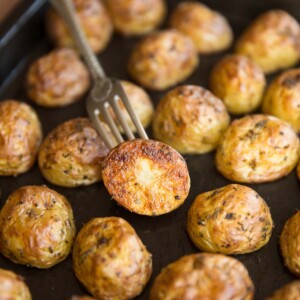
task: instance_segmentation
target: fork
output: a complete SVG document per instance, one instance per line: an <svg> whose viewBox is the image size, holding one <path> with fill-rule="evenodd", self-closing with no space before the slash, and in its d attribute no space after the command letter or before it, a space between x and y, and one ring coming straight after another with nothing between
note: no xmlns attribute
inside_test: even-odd
<svg viewBox="0 0 300 300"><path fill-rule="evenodd" d="M93 85L86 102L86 107L88 115L96 128L97 131L109 149L112 149L116 144L124 141L119 129L110 112L110 106L117 117L117 120L122 127L126 135L129 140L136 139L127 122L119 105L119 101L122 101L140 137L144 139L149 139L140 121L137 117L119 80L114 78L106 77L105 73L102 67L94 53L91 49L87 40L75 11L75 10L72 0L50 0L51 3L65 21L75 41L77 47L84 59L91 73L93 81ZM100 120L99 115L101 115L108 126L116 141L111 138L111 135L104 124Z"/></svg>

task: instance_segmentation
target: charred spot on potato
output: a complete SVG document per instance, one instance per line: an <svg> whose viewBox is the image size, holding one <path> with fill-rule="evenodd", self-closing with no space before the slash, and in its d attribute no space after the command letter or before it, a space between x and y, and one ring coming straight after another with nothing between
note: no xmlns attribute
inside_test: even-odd
<svg viewBox="0 0 300 300"><path fill-rule="evenodd" d="M194 260L193 265L193 269L202 269L204 267L205 263L205 259L202 257L198 257Z"/></svg>
<svg viewBox="0 0 300 300"><path fill-rule="evenodd" d="M282 81L282 85L283 85L287 88L293 88L300 83L300 73L296 73L296 74L293 75L295 76L291 76L284 78L284 80Z"/></svg>
<svg viewBox="0 0 300 300"><path fill-rule="evenodd" d="M235 214L233 213L228 213L225 215L225 219L230 220L234 218L235 216Z"/></svg>
<svg viewBox="0 0 300 300"><path fill-rule="evenodd" d="M262 120L260 121L255 124L255 128L260 128L265 127L265 126L268 122L268 120Z"/></svg>

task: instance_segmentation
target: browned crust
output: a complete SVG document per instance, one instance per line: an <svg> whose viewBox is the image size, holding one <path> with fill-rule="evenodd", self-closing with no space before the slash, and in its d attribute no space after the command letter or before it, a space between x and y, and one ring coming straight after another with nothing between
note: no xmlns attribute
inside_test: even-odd
<svg viewBox="0 0 300 300"><path fill-rule="evenodd" d="M218 254L199 253L182 257L162 270L155 280L150 293L150 300L192 300L203 299L226 300L251 300L254 296L254 286L244 265L237 260L233 258Z"/></svg>
<svg viewBox="0 0 300 300"><path fill-rule="evenodd" d="M75 228L72 209L66 198L45 186L25 186L13 192L7 200L0 213L0 250L3 255L16 263L41 268L48 268L60 262L66 258L70 252L75 234Z"/></svg>
<svg viewBox="0 0 300 300"><path fill-rule="evenodd" d="M109 192L117 202L129 210L139 214L154 216L170 212L180 206L185 200L189 192L190 186L190 179L186 163L179 153L166 144L152 140L134 140L121 143L110 152L103 163L103 170L102 174L104 183Z"/></svg>
<svg viewBox="0 0 300 300"><path fill-rule="evenodd" d="M104 218L98 218L90 220L81 230L78 235L75 242L73 252L73 266L76 276L92 295L98 299L108 300L113 299L124 300L131 299L140 294L151 276L152 270L152 260L151 255L143 244L130 224L123 219L115 217L108 217Z"/></svg>
<svg viewBox="0 0 300 300"><path fill-rule="evenodd" d="M51 131L44 141L41 147L38 158L40 169L44 177L53 184L69 187L73 187L81 185L88 185L101 180L101 165L104 158L109 151L107 147L99 136L91 122L86 118L78 118L67 121Z"/></svg>
<svg viewBox="0 0 300 300"><path fill-rule="evenodd" d="M38 117L35 111L27 104L13 100L5 100L0 103L0 176L14 176L26 172L31 168L35 161L40 144L42 140L42 128Z"/></svg>

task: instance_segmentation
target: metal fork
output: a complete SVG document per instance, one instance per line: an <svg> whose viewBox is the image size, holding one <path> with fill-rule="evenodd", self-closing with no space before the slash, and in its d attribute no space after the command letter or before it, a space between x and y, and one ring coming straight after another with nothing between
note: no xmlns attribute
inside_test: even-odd
<svg viewBox="0 0 300 300"><path fill-rule="evenodd" d="M128 139L135 139L134 135L125 119L118 102L122 101L140 137L144 139L149 139L140 121L137 117L118 79L106 77L105 73L97 58L91 49L79 22L72 0L49 0L67 24L79 50L85 61L91 73L94 83L86 103L87 112L102 139L109 148L113 148L116 144L110 137L110 135L105 127L100 121L99 116L102 115L109 128L116 139L117 143L125 141L119 131L118 127L109 110L110 106L113 110Z"/></svg>

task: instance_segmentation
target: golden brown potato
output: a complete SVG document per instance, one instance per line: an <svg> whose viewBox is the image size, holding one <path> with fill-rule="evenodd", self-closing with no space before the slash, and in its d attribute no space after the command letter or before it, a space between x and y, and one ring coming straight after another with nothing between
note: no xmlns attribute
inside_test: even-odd
<svg viewBox="0 0 300 300"><path fill-rule="evenodd" d="M46 107L59 107L68 105L77 101L88 90L90 83L89 74L84 64L80 60L75 51L65 48L63 49L57 49L33 62L28 71L26 81L26 88L28 96L32 101L39 105Z"/></svg>
<svg viewBox="0 0 300 300"><path fill-rule="evenodd" d="M223 102L207 90L197 86L187 85L175 88L166 94L159 103L155 112L153 122L153 133L155 138L173 147L178 151L182 153L204 153L214 150L217 146L220 139L229 125L230 118Z"/></svg>
<svg viewBox="0 0 300 300"><path fill-rule="evenodd" d="M18 275L11 271L3 269L0 269L0 299L3 300L32 300L31 295L29 290L22 277Z"/></svg>
<svg viewBox="0 0 300 300"><path fill-rule="evenodd" d="M227 254L242 254L255 251L267 244L271 236L273 224L272 218L268 207L264 200L253 190L248 187L236 184L233 184L198 195L188 211L187 231L193 242L199 249L203 251Z"/></svg>
<svg viewBox="0 0 300 300"><path fill-rule="evenodd" d="M13 100L7 100L0 102L0 176L14 176L28 171L34 164L42 138L42 130L39 118L33 108L24 103Z"/></svg>
<svg viewBox="0 0 300 300"><path fill-rule="evenodd" d="M39 268L49 268L64 260L69 254L71 250L76 231L71 206L65 197L52 190L45 186L25 186L18 189L9 196L0 213L0 250L2 254L13 262Z"/></svg>
<svg viewBox="0 0 300 300"><path fill-rule="evenodd" d="M285 265L292 273L299 277L300 275L300 210L292 216L292 217L288 219L284 226L283 230L280 237L280 246Z"/></svg>
<svg viewBox="0 0 300 300"><path fill-rule="evenodd" d="M111 38L113 30L112 22L108 13L102 1L103 0L72 0L81 25L89 43L92 49L95 53L99 53L103 51L109 42ZM65 23L59 15L54 9L50 8L46 15L46 28L49 35L57 47L65 47L76 48L75 43Z"/></svg>
<svg viewBox="0 0 300 300"><path fill-rule="evenodd" d="M219 13L210 9L210 8L203 4L195 1L185 1L178 5L171 14L169 22L171 28L175 28L191 38L195 44L198 52L206 54L221 51L227 49L231 44L233 40L233 33L229 24L225 17Z"/></svg>
<svg viewBox="0 0 300 300"><path fill-rule="evenodd" d="M188 195L190 187L190 181L188 169L185 161L179 153L169 146L160 142L152 140L147 140L137 139L122 143L109 152L103 163L103 172L102 170L103 181L107 189L114 199L121 205L131 211L140 214L154 216L167 213L179 207L184 202Z"/></svg>
<svg viewBox="0 0 300 300"><path fill-rule="evenodd" d="M151 34L142 40L134 49L129 59L128 70L132 77L143 86L155 90L163 90L184 80L190 76L197 67L199 60L197 55L197 51L191 39L185 36L181 33L174 30L166 30Z"/></svg>
<svg viewBox="0 0 300 300"><path fill-rule="evenodd" d="M271 10L259 16L245 31L236 43L236 53L247 56L260 65L264 72L268 74L294 65L299 61L300 55L300 27L298 22L290 15L286 12L281 10Z"/></svg>
<svg viewBox="0 0 300 300"><path fill-rule="evenodd" d="M219 254L200 253L191 255L185 256L170 264L165 268L161 272L156 278L150 293L150 300L193 300L202 299L225 300L251 300L254 296L254 286L244 265L236 259Z"/></svg>
<svg viewBox="0 0 300 300"><path fill-rule="evenodd" d="M152 102L149 96L144 89L130 82L122 80L121 83L124 90L131 104L134 111L141 122L144 128L148 127L151 122L153 117L154 109ZM129 126L133 132L136 132L136 128L133 123L125 107L122 102L119 102L121 110L126 121ZM123 128L119 125L120 132L124 132ZM111 111L111 112L117 121L115 114Z"/></svg>
<svg viewBox="0 0 300 300"><path fill-rule="evenodd" d="M147 250L131 225L123 219L115 217L107 217L105 218L98 218L90 220L80 231L75 241L73 253L73 266L76 276L92 295L97 299L108 300L114 299L123 300L131 299L140 294L151 276L152 270L152 260L151 255Z"/></svg>
<svg viewBox="0 0 300 300"><path fill-rule="evenodd" d="M262 111L267 114L273 115L289 123L294 129L298 133L300 133L300 73L300 69L293 69L284 72L274 80L268 88L263 100Z"/></svg>
<svg viewBox="0 0 300 300"><path fill-rule="evenodd" d="M267 298L267 300L295 300L300 299L300 281L294 281L292 282L287 284L276 291L271 297Z"/></svg>
<svg viewBox="0 0 300 300"><path fill-rule="evenodd" d="M299 158L300 152L299 140L296 134L289 124L275 117L260 114L246 116L233 122L224 135L216 152L216 164L217 168L224 176L233 181L251 183L257 183L266 182L278 179L289 174L295 167Z"/></svg>
<svg viewBox="0 0 300 300"><path fill-rule="evenodd" d="M166 13L166 7L165 0L105 0L105 2L112 18L113 23L116 30L122 34L128 36L145 34L151 31L161 24Z"/></svg>
<svg viewBox="0 0 300 300"><path fill-rule="evenodd" d="M67 187L74 187L82 185L90 185L101 180L102 161L109 151L109 150L100 137L92 124L87 118L76 118L63 123L50 132L42 144L39 153L38 160L40 169L44 177L50 182L57 185Z"/></svg>
<svg viewBox="0 0 300 300"><path fill-rule="evenodd" d="M228 111L233 114L244 114L249 113L258 108L261 103L266 84L266 80L263 72L259 65L245 56L239 55L227 55L216 64L212 71L210 81L210 89L216 96L223 100Z"/></svg>

